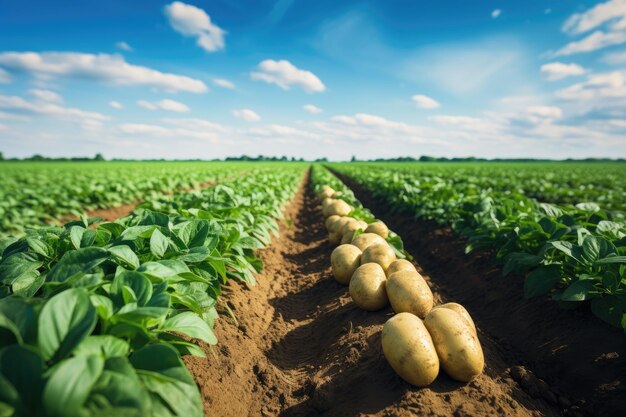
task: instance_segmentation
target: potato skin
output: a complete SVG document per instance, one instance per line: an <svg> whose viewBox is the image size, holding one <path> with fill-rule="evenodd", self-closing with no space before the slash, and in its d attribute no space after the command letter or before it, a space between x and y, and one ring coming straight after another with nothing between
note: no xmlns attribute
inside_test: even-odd
<svg viewBox="0 0 626 417"><path fill-rule="evenodd" d="M367 223L361 220L356 219L354 218L350 218L350 221L346 221L340 231L342 235L344 235L348 232L353 232L359 229L363 230L367 227Z"/></svg>
<svg viewBox="0 0 626 417"><path fill-rule="evenodd" d="M363 251L368 247L374 244L382 244L387 242L383 238L378 235L371 233L363 233L353 239L352 244L358 247Z"/></svg>
<svg viewBox="0 0 626 417"><path fill-rule="evenodd" d="M335 232L330 232L328 236L328 238L331 244L336 245L340 244L342 236Z"/></svg>
<svg viewBox="0 0 626 417"><path fill-rule="evenodd" d="M391 366L398 375L407 382L418 387L425 387L432 383L436 378L439 372L439 359L431 337L423 323L417 316L406 312L397 314L388 320L383 327L382 334L382 348L384 355Z"/></svg>
<svg viewBox="0 0 626 417"><path fill-rule="evenodd" d="M379 310L388 305L388 300L385 288L386 280L384 271L380 265L373 263L369 263L360 266L356 269L351 278L349 284L349 292L352 299L357 306L368 311L374 311Z"/></svg>
<svg viewBox="0 0 626 417"><path fill-rule="evenodd" d="M359 266L362 252L355 246L348 244L343 244L334 249L331 255L331 265L333 274L336 280L340 283L346 285L349 283L354 272Z"/></svg>
<svg viewBox="0 0 626 417"><path fill-rule="evenodd" d="M332 215L347 216L352 209L349 204L342 200L336 200L324 207L323 210L324 217L328 217Z"/></svg>
<svg viewBox="0 0 626 417"><path fill-rule="evenodd" d="M477 334L477 330L473 321L468 311L461 305L453 302L443 304L439 305L433 308L447 308L455 311L460 314L462 318L466 321L466 323L476 336Z"/></svg>
<svg viewBox="0 0 626 417"><path fill-rule="evenodd" d="M365 231L367 233L373 233L378 235L384 238L386 240L389 234L389 230L387 226L383 222L378 220L378 221L373 222L368 225Z"/></svg>
<svg viewBox="0 0 626 417"><path fill-rule="evenodd" d="M393 261L385 271L388 278L392 274L396 272L403 271L408 271L417 272L415 266L409 261L405 259L398 259Z"/></svg>
<svg viewBox="0 0 626 417"><path fill-rule="evenodd" d="M393 309L396 313L407 312L411 313L423 319L433 306L433 294L425 280L415 271L400 271L392 274L388 277L387 288L388 296Z"/></svg>
<svg viewBox="0 0 626 417"><path fill-rule="evenodd" d="M335 225L336 223L341 217L337 215L331 215L326 219L325 224L326 229L330 232L334 232L335 230Z"/></svg>
<svg viewBox="0 0 626 417"><path fill-rule="evenodd" d="M389 266L396 258L395 252L393 250L387 243L383 244L374 244L366 248L361 258L361 263L363 264L372 262L378 264L386 271Z"/></svg>
<svg viewBox="0 0 626 417"><path fill-rule="evenodd" d="M318 193L318 197L320 201L324 200L326 198L330 198L335 192L335 190L330 187L326 185L325 184L322 188L322 190Z"/></svg>
<svg viewBox="0 0 626 417"><path fill-rule="evenodd" d="M484 365L484 355L478 337L472 331L462 316L454 310L447 308L437 308L430 311L424 319L424 323L431 336L442 367L449 376L459 381L468 382L483 371Z"/></svg>

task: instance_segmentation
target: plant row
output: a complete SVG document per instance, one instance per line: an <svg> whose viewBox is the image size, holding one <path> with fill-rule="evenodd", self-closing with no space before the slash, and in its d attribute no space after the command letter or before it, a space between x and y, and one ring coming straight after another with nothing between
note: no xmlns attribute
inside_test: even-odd
<svg viewBox="0 0 626 417"><path fill-rule="evenodd" d="M358 166L336 165L335 169L368 189L375 197L388 203L393 209L416 217L451 225L452 229L468 239L467 250L490 249L494 251L497 261L503 264L504 276L514 272L525 274L524 293L526 297L549 296L563 307L572 308L588 303L596 316L615 326L626 327L626 225L622 212L602 210L597 203L580 203L576 205L559 205L543 203L515 191L499 191L478 188L467 182L459 182L453 170L446 175L429 176L408 171L402 172L391 169L380 169L375 166ZM563 192L567 192L567 187L563 185Z"/></svg>
<svg viewBox="0 0 626 417"><path fill-rule="evenodd" d="M205 356L198 342L217 343L212 328L217 315L216 302L222 287L230 278L252 283L262 264L253 251L268 244L278 229L276 221L301 180L303 166L271 170L262 169L198 192L185 193L145 203L132 214L115 222L96 223L86 218L57 227L44 227L27 230L25 237L0 240L0 416L201 416L203 412L199 392L180 355Z"/></svg>
<svg viewBox="0 0 626 417"><path fill-rule="evenodd" d="M329 186L324 180L340 186L328 176L319 175L312 181L322 206L326 226L331 237L339 232L342 236L341 244L334 249L330 258L333 275L340 284L347 285L350 296L357 306L367 311L379 311L390 304L396 314L382 326L382 352L392 367L405 381L420 387L428 386L437 378L441 366L450 377L463 382L469 382L483 371L484 357L473 320L465 308L458 303L448 303L435 306L432 292L428 284L418 272L413 264L405 259L398 259L389 242L389 229L381 220L372 219L367 224L353 217L354 207L342 199L346 194L354 203L353 195L344 187L338 187L341 191Z"/></svg>

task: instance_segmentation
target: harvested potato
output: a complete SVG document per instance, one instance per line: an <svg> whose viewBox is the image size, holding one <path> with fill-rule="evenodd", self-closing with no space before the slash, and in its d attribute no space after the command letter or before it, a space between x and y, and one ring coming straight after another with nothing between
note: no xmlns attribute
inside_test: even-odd
<svg viewBox="0 0 626 417"><path fill-rule="evenodd" d="M403 271L412 271L418 273L415 267L410 261L403 259L398 259L393 261L385 271L388 278L392 274L396 272Z"/></svg>
<svg viewBox="0 0 626 417"><path fill-rule="evenodd" d="M324 209L337 200L330 198L324 198L326 199L322 200L321 207L322 205L322 209Z"/></svg>
<svg viewBox="0 0 626 417"><path fill-rule="evenodd" d="M383 222L378 220L368 225L365 231L367 233L373 233L378 235L384 238L386 240L389 234L389 230L387 226Z"/></svg>
<svg viewBox="0 0 626 417"><path fill-rule="evenodd" d="M335 192L336 191L327 185L324 185L318 195L319 200L324 200L324 199L332 196Z"/></svg>
<svg viewBox="0 0 626 417"><path fill-rule="evenodd" d="M348 222L352 220L352 218L351 217L343 216L339 216L341 217L332 224L333 230L331 231L337 232L340 236L344 236L341 232L341 231L344 225Z"/></svg>
<svg viewBox="0 0 626 417"><path fill-rule="evenodd" d="M397 314L388 320L383 327L382 334L382 348L384 355L391 366L400 377L411 384L420 387L426 387L435 380L439 372L439 359L431 337L423 323L417 316L405 312Z"/></svg>
<svg viewBox="0 0 626 417"><path fill-rule="evenodd" d="M352 244L358 247L363 251L368 247L374 244L386 244L386 241L381 236L371 233L363 233L352 240Z"/></svg>
<svg viewBox="0 0 626 417"><path fill-rule="evenodd" d="M337 215L336 215L332 215L328 217L325 222L325 226L328 231L331 232L335 231L334 227L336 222L342 217Z"/></svg>
<svg viewBox="0 0 626 417"><path fill-rule="evenodd" d="M345 222L341 230L342 235L346 234L346 233L351 231L353 232L359 229L364 230L367 228L367 223L361 220L356 219L354 218L350 218L350 220Z"/></svg>
<svg viewBox="0 0 626 417"><path fill-rule="evenodd" d="M340 191L335 191L332 195L331 197L333 198L337 198L341 197L344 193Z"/></svg>
<svg viewBox="0 0 626 417"><path fill-rule="evenodd" d="M366 248L361 259L361 263L363 264L372 262L378 264L385 270L386 270L393 261L396 260L396 255L392 248L386 243L382 244L381 243L377 244L374 244Z"/></svg>
<svg viewBox="0 0 626 417"><path fill-rule="evenodd" d="M380 265L373 263L369 263L360 266L356 269L351 278L349 284L349 292L352 299L356 305L365 310L372 311L380 310L388 304L388 300L385 288L386 279L384 271Z"/></svg>
<svg viewBox="0 0 626 417"><path fill-rule="evenodd" d="M330 232L328 236L328 238L331 244L335 245L340 244L341 240L341 235L335 232Z"/></svg>
<svg viewBox="0 0 626 417"><path fill-rule="evenodd" d="M449 376L459 381L468 382L481 373L484 367L484 355L478 337L467 324L465 319L457 312L448 308L437 308L430 311L424 319L424 323L431 336L442 367Z"/></svg>
<svg viewBox="0 0 626 417"><path fill-rule="evenodd" d="M388 296L393 309L396 313L405 312L409 312L423 319L433 306L433 295L428 285L421 275L415 271L400 271L392 274L388 277L387 288Z"/></svg>
<svg viewBox="0 0 626 417"><path fill-rule="evenodd" d="M355 246L350 244L342 244L333 250L331 254L331 265L334 277L340 283L346 285L349 283L352 276L355 271L359 266L362 252Z"/></svg>
<svg viewBox="0 0 626 417"><path fill-rule="evenodd" d="M334 201L323 209L323 213L326 218L332 215L347 216L352 209L349 204L342 200Z"/></svg>
<svg viewBox="0 0 626 417"><path fill-rule="evenodd" d="M341 240L341 244L349 244L352 242L353 238L354 232L350 231L348 232L347 232L343 235L342 236Z"/></svg>
<svg viewBox="0 0 626 417"><path fill-rule="evenodd" d="M478 334L474 323L470 315L466 309L461 305L457 303L451 302L449 303L442 304L433 308L447 308L455 311L460 314L462 318L466 321L466 323L470 328L474 334Z"/></svg>

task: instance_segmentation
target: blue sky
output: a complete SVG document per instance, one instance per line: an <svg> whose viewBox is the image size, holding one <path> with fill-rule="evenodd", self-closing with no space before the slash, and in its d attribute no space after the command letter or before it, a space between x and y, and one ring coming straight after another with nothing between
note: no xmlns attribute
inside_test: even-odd
<svg viewBox="0 0 626 417"><path fill-rule="evenodd" d="M226 0L178 2L140 1L56 1L0 0L0 150L7 156L26 156L38 153L53 156L92 155L99 151L109 158L219 158L242 153L340 159L430 155L500 157L626 157L626 0L594 1L557 0L427 1Z"/></svg>

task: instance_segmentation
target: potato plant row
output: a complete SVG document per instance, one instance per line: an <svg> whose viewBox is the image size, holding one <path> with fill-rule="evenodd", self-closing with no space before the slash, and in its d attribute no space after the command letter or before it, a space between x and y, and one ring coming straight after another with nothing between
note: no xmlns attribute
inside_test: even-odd
<svg viewBox="0 0 626 417"><path fill-rule="evenodd" d="M0 415L65 417L106 415L143 416L202 416L203 408L198 388L181 359L181 355L205 355L198 342L215 344L217 340L212 330L217 314L215 306L223 285L230 279L252 282L263 265L253 250L266 246L278 229L276 219L280 218L284 204L291 199L302 177L304 167L293 166L270 170L261 169L202 191L186 193L147 202L132 214L115 222L96 223L91 219L70 222L61 227L41 227L28 230L23 237L2 239L0 245Z"/></svg>
<svg viewBox="0 0 626 417"><path fill-rule="evenodd" d="M16 162L1 162L0 167L0 236L23 234L26 227L36 227L48 224L58 225L62 216L79 215L86 211L109 208L139 200L147 200L157 198L164 194L193 188L199 184L213 182L226 176L252 167L239 164L217 163L135 162L81 162L42 162L38 163Z"/></svg>
<svg viewBox="0 0 626 417"><path fill-rule="evenodd" d="M366 221L352 217L353 213L363 212L364 208L356 208L347 201L357 204L354 197L346 187L336 181L332 181L332 175L327 172L314 174L313 185L321 204L330 241L338 245L331 254L331 265L334 277L340 284L348 285L348 290L354 304L367 311L379 311L390 304L396 314L384 324L382 332L382 348L384 355L397 374L406 381L418 387L429 386L437 377L441 368L451 377L459 381L468 382L481 373L484 367L484 356L473 320L465 308L456 302L434 306L433 295L427 283L411 262L405 259L399 259L388 241L390 231L382 221L370 217ZM333 182L334 188L327 184Z"/></svg>
<svg viewBox="0 0 626 417"><path fill-rule="evenodd" d="M477 187L468 181L459 181L453 170L427 175L428 171L413 172L403 169L364 164L360 165L334 165L335 169L363 186L379 199L385 201L396 210L421 219L426 219L449 225L458 233L467 238L467 252L480 249L491 249L495 251L496 260L502 264L504 276L514 272L525 274L524 293L525 297L549 296L563 307L574 308L589 303L592 311L599 318L615 326L626 328L626 223L624 211L604 210L596 203L584 202L574 205L557 205L542 202L511 190L496 190ZM563 194L568 192L567 183L561 186Z"/></svg>

